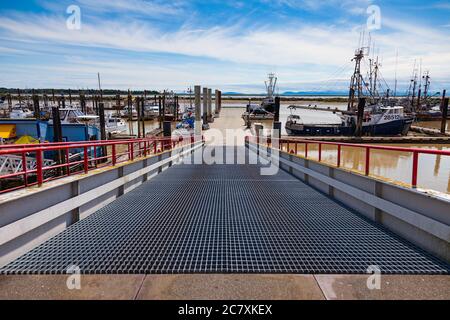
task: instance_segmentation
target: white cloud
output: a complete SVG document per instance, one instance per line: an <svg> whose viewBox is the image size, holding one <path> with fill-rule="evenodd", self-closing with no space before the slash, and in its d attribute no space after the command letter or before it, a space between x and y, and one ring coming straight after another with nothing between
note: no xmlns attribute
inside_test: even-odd
<svg viewBox="0 0 450 320"><path fill-rule="evenodd" d="M328 78L324 69L333 70L349 61L352 57L359 35L354 25L344 26L330 26L322 24L289 25L276 28L240 23L230 26L218 26L207 29L198 29L187 23L176 31L165 32L152 25L142 22L124 23L120 21L104 21L100 19L83 23L81 31L70 31L65 28L65 21L61 17L29 14L20 14L12 17L0 16L0 30L20 41L38 41L37 47L44 47L48 44L70 46L67 52L76 56L77 45L94 50L99 47L120 49L126 52L156 52L208 58L205 63L197 62L189 67L173 68L170 64L163 67L150 63L137 65L130 62L108 62L112 72L103 64L104 60L90 61L88 67L84 62L87 57L80 54L78 59L74 60L74 66L66 67L73 74L80 73L83 80L92 72L99 69L116 81L125 85L137 84L141 81L149 83L146 78L149 74L156 75L165 86L174 85L181 85L181 79L186 82L215 83L256 83L251 79L260 78L274 66L280 69L280 79L286 82L298 80L307 81L317 81ZM374 33L373 37L383 56L383 73L386 78L392 78L395 71L395 51L399 50L398 76L405 78L410 76L415 58L423 58L424 69L429 69L434 79L450 78L450 44L443 41L449 35L441 30L392 19L382 16L382 30ZM230 62L234 69L226 70L213 64L209 59ZM62 72L63 66L56 70L49 66L43 66L51 72ZM123 0L117 0L116 6Z"/></svg>

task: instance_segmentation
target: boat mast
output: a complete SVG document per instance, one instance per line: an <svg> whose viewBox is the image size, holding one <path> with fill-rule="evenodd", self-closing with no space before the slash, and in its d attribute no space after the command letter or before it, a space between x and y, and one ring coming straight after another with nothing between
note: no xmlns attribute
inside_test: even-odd
<svg viewBox="0 0 450 320"><path fill-rule="evenodd" d="M396 97L397 89L397 78L398 62L398 50L397 48L396 55L396 59L395 70L395 74L394 91L394 97Z"/></svg>
<svg viewBox="0 0 450 320"><path fill-rule="evenodd" d="M277 78L274 73L271 73L268 75L269 79L268 81L265 81L265 84L268 98L273 98L275 91L276 84L277 82Z"/></svg>
<svg viewBox="0 0 450 320"><path fill-rule="evenodd" d="M423 76L424 82L424 100L426 100L428 96L428 93L430 84L430 80L429 71L427 71L429 70L425 71Z"/></svg>
<svg viewBox="0 0 450 320"><path fill-rule="evenodd" d="M349 94L348 111L350 111L354 109L353 105L354 105L355 92L357 92L358 99L359 98L361 98L363 94L363 88L362 90L363 82L363 81L361 73L361 60L363 59L364 55L364 50L361 46L355 53L355 55L352 61L355 61L355 67L354 72L351 78L351 80Z"/></svg>

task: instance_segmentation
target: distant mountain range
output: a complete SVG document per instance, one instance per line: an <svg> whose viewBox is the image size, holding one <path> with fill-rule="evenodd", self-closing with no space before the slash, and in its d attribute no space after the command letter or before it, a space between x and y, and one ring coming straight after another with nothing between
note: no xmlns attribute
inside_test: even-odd
<svg viewBox="0 0 450 320"><path fill-rule="evenodd" d="M282 96L347 96L347 93L342 91L296 91L298 92L292 91L286 91L279 94ZM229 92L224 92L221 94L226 95L232 95L253 96L264 96L267 94L263 93L253 94L249 93Z"/></svg>

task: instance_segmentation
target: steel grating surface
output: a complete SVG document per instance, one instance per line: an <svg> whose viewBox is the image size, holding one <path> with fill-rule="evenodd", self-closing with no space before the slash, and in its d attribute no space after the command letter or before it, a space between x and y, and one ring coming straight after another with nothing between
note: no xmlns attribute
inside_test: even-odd
<svg viewBox="0 0 450 320"><path fill-rule="evenodd" d="M39 246L11 263L0 270L4 274L55 274L66 273L68 266L77 265L83 274L160 273L325 273L366 273L369 265L376 265L386 274L448 274L450 269L448 264L437 259L392 233L337 203L281 170L276 176L261 176L257 165L178 165L171 168Z"/></svg>

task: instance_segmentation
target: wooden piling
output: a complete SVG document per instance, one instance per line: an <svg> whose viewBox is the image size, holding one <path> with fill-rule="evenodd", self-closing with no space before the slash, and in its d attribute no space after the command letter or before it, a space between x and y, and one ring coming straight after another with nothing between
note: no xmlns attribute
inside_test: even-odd
<svg viewBox="0 0 450 320"><path fill-rule="evenodd" d="M158 112L159 128L160 129L162 129L162 120L163 122L162 115L162 98L163 97L159 96L158 101L158 108L159 106Z"/></svg>
<svg viewBox="0 0 450 320"><path fill-rule="evenodd" d="M275 103L274 118L274 122L278 122L279 121L280 107L280 103L281 101L279 96L278 96L276 97L275 98Z"/></svg>
<svg viewBox="0 0 450 320"><path fill-rule="evenodd" d="M441 128L440 132L443 134L445 134L446 130L447 119L449 102L449 98L445 98L443 102L442 113Z"/></svg>
<svg viewBox="0 0 450 320"><path fill-rule="evenodd" d="M206 88L203 88L203 125L207 125L208 123L208 88L204 87Z"/></svg>
<svg viewBox="0 0 450 320"><path fill-rule="evenodd" d="M142 122L141 115L141 100L144 98L140 97L136 97L136 103L137 119L138 137L139 138L141 138L141 120Z"/></svg>
<svg viewBox="0 0 450 320"><path fill-rule="evenodd" d="M8 107L10 113L12 110L12 97L10 93L8 93L7 95Z"/></svg>
<svg viewBox="0 0 450 320"><path fill-rule="evenodd" d="M43 96L44 107L48 107L48 95L44 93Z"/></svg>
<svg viewBox="0 0 450 320"><path fill-rule="evenodd" d="M142 136L144 139L146 135L145 128L145 98L144 96L141 100L141 118L142 132Z"/></svg>
<svg viewBox="0 0 450 320"><path fill-rule="evenodd" d="M417 110L419 110L420 112L421 108L420 104L421 102L421 89L419 89L417 99Z"/></svg>
<svg viewBox="0 0 450 320"><path fill-rule="evenodd" d="M106 128L105 115L104 110L104 106L103 102L100 102L99 105L99 116L100 128L101 140L107 140ZM107 151L106 146L102 146L102 156L107 156Z"/></svg>
<svg viewBox="0 0 450 320"><path fill-rule="evenodd" d="M53 142L63 142L62 133L62 128L60 115L58 107L52 107L53 135ZM64 151L60 150L55 152L54 161L58 164L62 164L64 161ZM59 168L57 169L58 175L61 175L62 169L63 168Z"/></svg>
<svg viewBox="0 0 450 320"><path fill-rule="evenodd" d="M162 121L165 121L166 103L166 91L164 91L162 99Z"/></svg>
<svg viewBox="0 0 450 320"><path fill-rule="evenodd" d="M208 88L207 93L207 106L208 118L208 122L210 122L210 123L214 122L214 116L212 112L212 89Z"/></svg>
<svg viewBox="0 0 450 320"><path fill-rule="evenodd" d="M83 92L79 91L79 95L81 111L86 114L87 114L86 105L86 100L85 96Z"/></svg>
<svg viewBox="0 0 450 320"><path fill-rule="evenodd" d="M444 89L443 91L442 98L440 106L440 111L442 112L443 110L443 106L446 95L446 90Z"/></svg>
<svg viewBox="0 0 450 320"><path fill-rule="evenodd" d="M200 137L201 133L201 87L197 84L194 88L194 92L195 98L194 96L195 114L195 135Z"/></svg>
<svg viewBox="0 0 450 320"><path fill-rule="evenodd" d="M215 92L215 114L219 115L218 114L220 113L219 100L219 90L216 89Z"/></svg>
<svg viewBox="0 0 450 320"><path fill-rule="evenodd" d="M175 121L178 121L178 96L174 96L174 117Z"/></svg>
<svg viewBox="0 0 450 320"><path fill-rule="evenodd" d="M128 116L129 134L132 135L134 134L132 119L132 96L130 90L128 90L127 102L127 106L129 115Z"/></svg>
<svg viewBox="0 0 450 320"><path fill-rule="evenodd" d="M40 118L40 113L39 96L36 94L35 93L33 88L33 93L32 97L33 103L34 113L34 117L39 120Z"/></svg>
<svg viewBox="0 0 450 320"><path fill-rule="evenodd" d="M164 137L170 137L171 135L171 121L164 121L163 124L163 133Z"/></svg>

